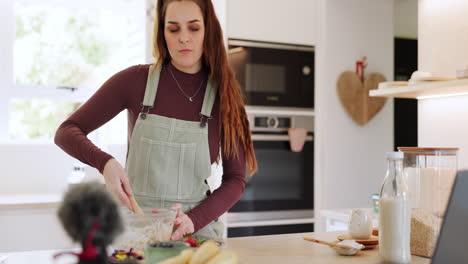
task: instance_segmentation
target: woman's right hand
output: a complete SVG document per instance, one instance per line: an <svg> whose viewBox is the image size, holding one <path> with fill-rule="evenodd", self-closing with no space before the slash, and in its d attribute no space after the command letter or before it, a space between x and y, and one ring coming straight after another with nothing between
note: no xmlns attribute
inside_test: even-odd
<svg viewBox="0 0 468 264"><path fill-rule="evenodd" d="M133 196L133 192L132 192L128 178L124 168L120 164L116 159L110 159L106 164L104 168L103 173L107 190L116 195L123 205L127 206L131 211L135 211L134 210L130 201L130 197Z"/></svg>

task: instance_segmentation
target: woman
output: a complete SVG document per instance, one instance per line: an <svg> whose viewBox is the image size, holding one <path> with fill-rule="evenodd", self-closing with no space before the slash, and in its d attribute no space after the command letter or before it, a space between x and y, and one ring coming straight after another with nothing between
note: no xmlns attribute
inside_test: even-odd
<svg viewBox="0 0 468 264"><path fill-rule="evenodd" d="M96 168L103 174L107 188L115 194L125 206L133 210L130 199L133 195L141 206L157 208L168 207L179 209L172 239L177 240L190 233L212 238L222 237L223 227L216 219L240 199L245 185L246 164L252 176L257 166L242 96L234 75L228 64L223 42L221 29L210 0L158 0L157 17L154 29L154 47L155 64L132 66L114 75L81 107L60 126L55 137L55 143L72 156ZM95 146L86 135L107 122L124 109L128 109L128 122L129 140L126 170L111 156ZM206 180L210 175L210 165L219 159L220 148L223 164L223 176L221 186L211 194Z"/></svg>

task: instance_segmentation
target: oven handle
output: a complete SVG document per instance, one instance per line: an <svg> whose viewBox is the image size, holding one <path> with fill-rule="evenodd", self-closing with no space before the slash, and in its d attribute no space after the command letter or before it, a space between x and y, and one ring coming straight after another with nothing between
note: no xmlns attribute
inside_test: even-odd
<svg viewBox="0 0 468 264"><path fill-rule="evenodd" d="M290 139L288 135L280 135L262 134L253 134L252 136L252 140L255 141L289 141ZM314 140L312 135L308 135L305 140L309 142Z"/></svg>

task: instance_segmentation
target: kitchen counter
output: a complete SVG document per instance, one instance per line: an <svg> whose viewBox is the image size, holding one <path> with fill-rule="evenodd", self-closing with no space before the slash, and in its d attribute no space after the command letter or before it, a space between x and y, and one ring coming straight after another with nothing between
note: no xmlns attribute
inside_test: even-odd
<svg viewBox="0 0 468 264"><path fill-rule="evenodd" d="M343 263L350 264L373 264L380 263L378 253L378 249L361 251L358 256L338 256L333 249L327 246L303 240L303 237L309 237L327 241L335 241L337 236L345 232L324 232L322 233L306 233L277 235L237 238L229 238L227 248L237 253L241 264L255 264L286 263L290 264L301 263L316 263L339 264ZM422 257L412 256L412 264L429 264L431 260Z"/></svg>
<svg viewBox="0 0 468 264"><path fill-rule="evenodd" d="M324 233L307 233L265 236L234 238L228 238L226 248L237 253L239 257L239 263L246 264L259 264L286 263L290 264L303 263L352 264L375 264L380 263L377 249L372 250L362 251L357 256L340 256L335 253L334 250L327 246L306 241L302 237L310 237L322 240L330 241L334 241L338 235L344 232L326 232ZM51 258L55 251L36 251L13 253L9 254L6 260L2 262L2 258L5 254L0 254L0 264L27 264L31 263L40 264L69 264L72 258L67 256L54 263ZM412 256L412 264L429 264L430 260L422 257Z"/></svg>

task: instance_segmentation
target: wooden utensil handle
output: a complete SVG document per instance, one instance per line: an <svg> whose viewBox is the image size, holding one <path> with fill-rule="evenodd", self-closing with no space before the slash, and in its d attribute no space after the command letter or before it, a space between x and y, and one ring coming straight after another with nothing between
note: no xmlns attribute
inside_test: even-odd
<svg viewBox="0 0 468 264"><path fill-rule="evenodd" d="M328 241L316 240L318 239L304 237L304 240L313 242L326 245L334 247L347 248L352 248L349 246L343 245L339 245L334 243L326 242Z"/></svg>
<svg viewBox="0 0 468 264"><path fill-rule="evenodd" d="M305 237L304 240L313 242L326 245L331 246L335 246L336 244L324 241L318 240L313 238L309 238Z"/></svg>
<svg viewBox="0 0 468 264"><path fill-rule="evenodd" d="M137 214L142 215L144 214L140 207L139 206L133 195L132 195L128 198L130 198L130 201L134 211Z"/></svg>

